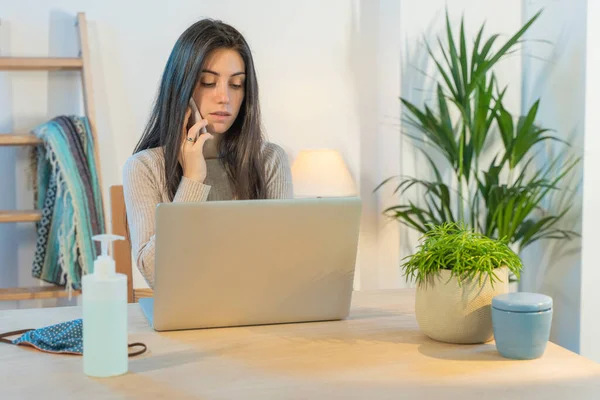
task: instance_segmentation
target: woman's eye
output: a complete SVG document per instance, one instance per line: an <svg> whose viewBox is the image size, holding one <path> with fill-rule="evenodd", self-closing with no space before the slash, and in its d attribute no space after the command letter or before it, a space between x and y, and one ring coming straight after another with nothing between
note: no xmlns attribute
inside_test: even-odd
<svg viewBox="0 0 600 400"><path fill-rule="evenodd" d="M201 82L201 85L204 87L211 88L209 87L214 87L216 86L216 82ZM244 87L243 84L235 84L231 83L230 86L231 87L235 89L241 89Z"/></svg>

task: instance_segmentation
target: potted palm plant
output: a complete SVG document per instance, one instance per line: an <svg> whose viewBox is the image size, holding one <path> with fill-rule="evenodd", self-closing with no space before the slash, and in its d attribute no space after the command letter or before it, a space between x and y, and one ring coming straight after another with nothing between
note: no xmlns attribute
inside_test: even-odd
<svg viewBox="0 0 600 400"><path fill-rule="evenodd" d="M440 225L432 225L422 238L416 253L405 258L402 267L407 278L417 283L415 310L417 321L422 332L432 339L444 342L461 344L484 343L494 338L491 315L491 303L493 296L508 292L509 272L518 277L522 266L520 258L512 251L505 241L489 238L468 228L463 224L445 223Z"/></svg>

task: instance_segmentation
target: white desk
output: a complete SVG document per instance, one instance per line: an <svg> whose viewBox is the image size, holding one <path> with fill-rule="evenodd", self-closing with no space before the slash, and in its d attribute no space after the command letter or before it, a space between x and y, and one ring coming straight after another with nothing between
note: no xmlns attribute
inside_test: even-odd
<svg viewBox="0 0 600 400"><path fill-rule="evenodd" d="M431 341L419 332L413 313L414 290L355 292L351 317L345 321L158 333L150 329L137 304L130 305L130 342L141 341L149 346L148 354L130 359L130 373L121 377L106 379L90 379L82 373L82 357L45 354L31 349L0 343L0 399L148 399L152 398L183 399L462 399L600 399L600 365L553 344L549 345L543 358L531 361L510 361L499 356L493 343L473 346L448 345ZM0 311L0 331L40 327L80 317L81 309L77 307Z"/></svg>

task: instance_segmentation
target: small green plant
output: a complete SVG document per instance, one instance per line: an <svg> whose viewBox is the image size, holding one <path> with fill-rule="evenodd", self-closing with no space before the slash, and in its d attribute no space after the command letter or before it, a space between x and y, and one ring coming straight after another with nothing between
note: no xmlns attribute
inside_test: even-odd
<svg viewBox="0 0 600 400"><path fill-rule="evenodd" d="M492 284L499 279L493 270L506 266L518 279L522 265L521 261L517 254L508 246L506 240L498 240L487 237L468 228L464 224L452 223L444 223L439 225L430 225L428 231L421 237L419 245L415 254L405 257L405 261L402 265L406 277L418 284L425 283L438 274L440 270L451 270L451 276L458 279L459 285L476 277L480 283L489 276Z"/></svg>

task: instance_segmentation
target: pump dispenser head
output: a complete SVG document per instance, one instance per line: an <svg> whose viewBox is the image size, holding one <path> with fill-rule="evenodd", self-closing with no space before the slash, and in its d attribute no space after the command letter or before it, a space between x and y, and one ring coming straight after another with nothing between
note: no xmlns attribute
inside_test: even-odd
<svg viewBox="0 0 600 400"><path fill-rule="evenodd" d="M111 256L108 253L109 246L113 241L118 240L124 240L125 238L121 236L117 235L109 234L100 234L92 237L93 240L101 242L101 255L97 257L94 263L94 273L100 277L105 278L114 274L115 272L115 263Z"/></svg>

